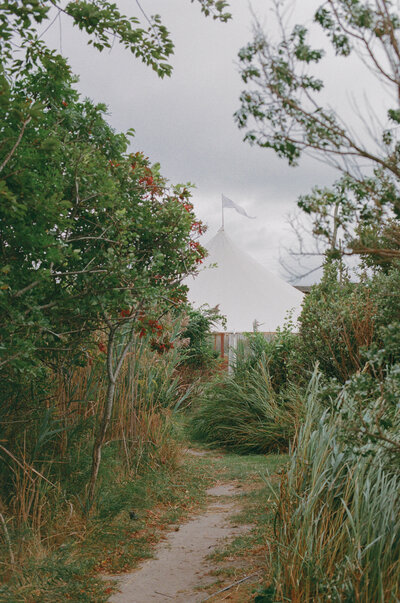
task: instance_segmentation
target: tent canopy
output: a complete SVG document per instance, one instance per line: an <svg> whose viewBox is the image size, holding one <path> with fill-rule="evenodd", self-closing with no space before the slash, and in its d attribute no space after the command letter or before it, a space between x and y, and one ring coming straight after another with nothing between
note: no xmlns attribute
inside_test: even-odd
<svg viewBox="0 0 400 603"><path fill-rule="evenodd" d="M221 228L206 246L209 254L206 260L207 266L201 270L197 276L186 278L185 283L189 288L188 299L197 308L206 303L212 307L218 305L221 313L227 317L226 331L239 333L253 331L255 321L260 332L275 332L278 327L283 327L288 314L291 310L294 323L299 316L304 295L299 291L266 269L247 254L238 248L229 236Z"/></svg>

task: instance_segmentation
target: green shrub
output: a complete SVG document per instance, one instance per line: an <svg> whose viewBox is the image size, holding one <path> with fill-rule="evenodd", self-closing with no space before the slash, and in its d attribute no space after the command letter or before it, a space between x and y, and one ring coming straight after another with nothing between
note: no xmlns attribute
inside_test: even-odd
<svg viewBox="0 0 400 603"><path fill-rule="evenodd" d="M317 361L322 373L329 379L334 378L343 383L354 374L363 368L367 350L372 346L382 349L386 346L385 335L388 325L400 322L400 270L395 266L387 272L377 272L371 276L362 273L357 284L351 280L339 261L326 263L322 281L313 288L304 301L303 308L299 321L300 327L299 335L294 341L294 345L289 366L289 375L293 378L307 382ZM392 355L387 357L388 363L398 360L399 353L394 350Z"/></svg>
<svg viewBox="0 0 400 603"><path fill-rule="evenodd" d="M302 398L296 386L289 386L278 395L273 389L268 369L268 361L264 357L259 359L257 365L241 372L239 378L235 375L226 375L210 383L198 401L198 406L191 418L190 429L194 438L216 446L223 446L241 453L263 453L287 449L289 443L295 434L301 413Z"/></svg>
<svg viewBox="0 0 400 603"><path fill-rule="evenodd" d="M216 308L211 308L203 306L199 309L189 308L187 312L188 323L181 335L182 340L187 341L187 345L182 356L182 365L192 368L199 369L206 369L213 365L219 356L218 352L214 351L210 342L211 328L224 320L221 316Z"/></svg>
<svg viewBox="0 0 400 603"><path fill-rule="evenodd" d="M376 321L378 328L386 326L394 322L400 322L400 263L396 262L390 270L376 272L371 280L370 285L371 291L376 302L377 310Z"/></svg>
<svg viewBox="0 0 400 603"><path fill-rule="evenodd" d="M344 272L339 261L325 264L324 275L320 284L314 286L304 301L303 308L300 318L300 330L294 357L293 372L301 375L307 383L317 361L320 369L327 378L336 378L343 382L362 366L362 350L370 345L373 340L375 324L376 304L366 282L352 283Z"/></svg>
<svg viewBox="0 0 400 603"><path fill-rule="evenodd" d="M375 458L379 454L380 460L387 469L396 471L400 476L400 363L389 365L383 362L387 354L386 348L381 350L370 350L368 354L369 358L362 372L352 376L346 383L339 394L337 405L342 423L342 436L347 445L359 455ZM397 329L395 341L399 338Z"/></svg>

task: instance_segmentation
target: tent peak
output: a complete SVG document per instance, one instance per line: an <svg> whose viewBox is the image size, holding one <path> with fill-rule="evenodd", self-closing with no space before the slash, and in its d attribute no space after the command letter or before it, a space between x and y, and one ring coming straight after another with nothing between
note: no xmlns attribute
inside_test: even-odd
<svg viewBox="0 0 400 603"><path fill-rule="evenodd" d="M248 332L253 330L253 326L255 319L265 332L275 332L277 327L281 328L285 325L287 313L293 309L293 320L296 321L300 313L303 294L299 291L263 266L237 245L235 240L230 237L221 227L205 246L209 253L207 260L208 266L202 269L196 277L187 283L189 287L188 299L198 308L206 302L212 307L218 304L222 314L227 316L226 331L231 332Z"/></svg>

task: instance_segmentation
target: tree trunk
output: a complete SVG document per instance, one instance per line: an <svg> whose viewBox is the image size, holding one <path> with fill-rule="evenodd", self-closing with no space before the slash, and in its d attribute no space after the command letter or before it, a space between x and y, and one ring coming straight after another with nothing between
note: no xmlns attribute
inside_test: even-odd
<svg viewBox="0 0 400 603"><path fill-rule="evenodd" d="M102 448L105 441L107 431L110 423L113 407L116 383L115 382L115 378L109 380L107 391L106 404L104 410L99 430L93 447L92 466L91 475L88 493L88 501L90 505L93 502L95 493L95 488L99 470L101 460Z"/></svg>
<svg viewBox="0 0 400 603"><path fill-rule="evenodd" d="M105 405L102 418L100 424L95 440L93 450L91 475L89 484L87 501L89 509L94 500L96 484L101 461L102 450L110 423L113 409L116 386L117 379L123 364L125 358L132 343L134 332L133 327L127 342L123 349L114 370L113 366L114 346L115 335L118 328L118 324L113 326L109 320L108 322L110 329L108 339L107 362L108 385Z"/></svg>

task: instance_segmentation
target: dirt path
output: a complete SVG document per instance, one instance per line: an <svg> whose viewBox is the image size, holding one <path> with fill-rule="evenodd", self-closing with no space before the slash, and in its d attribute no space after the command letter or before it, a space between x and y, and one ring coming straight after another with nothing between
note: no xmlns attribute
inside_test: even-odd
<svg viewBox="0 0 400 603"><path fill-rule="evenodd" d="M209 498L207 509L202 515L196 516L169 533L166 540L157 548L155 558L147 561L132 573L116 577L120 591L109 599L111 603L139 603L175 601L177 603L199 603L207 598L206 585L216 581L209 573L216 566L205 558L218 546L247 530L246 526L233 525L230 518L241 509L234 497L241 492L234 484L220 483L207 491Z"/></svg>

